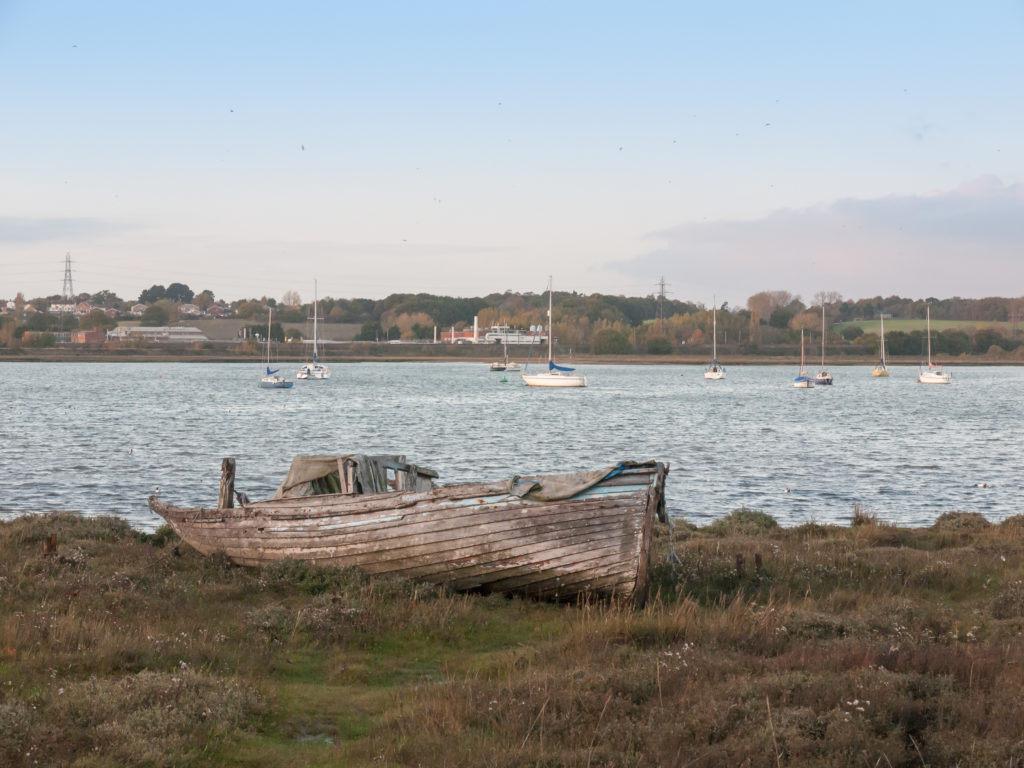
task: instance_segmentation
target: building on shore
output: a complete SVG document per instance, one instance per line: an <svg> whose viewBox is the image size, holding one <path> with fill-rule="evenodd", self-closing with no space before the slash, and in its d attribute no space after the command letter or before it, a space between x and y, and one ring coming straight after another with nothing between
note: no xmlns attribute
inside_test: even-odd
<svg viewBox="0 0 1024 768"><path fill-rule="evenodd" d="M500 344L517 345L542 344L547 342L547 336L543 326L532 326L527 330L516 329L504 324L492 326L484 330L478 327L477 317L474 317L474 327L456 331L453 326L450 330L441 332L441 343L449 343L464 344L468 343L481 344Z"/></svg>
<svg viewBox="0 0 1024 768"><path fill-rule="evenodd" d="M120 326L107 332L106 337L107 341L140 341L150 343L189 343L209 341L208 337L198 328L187 326Z"/></svg>

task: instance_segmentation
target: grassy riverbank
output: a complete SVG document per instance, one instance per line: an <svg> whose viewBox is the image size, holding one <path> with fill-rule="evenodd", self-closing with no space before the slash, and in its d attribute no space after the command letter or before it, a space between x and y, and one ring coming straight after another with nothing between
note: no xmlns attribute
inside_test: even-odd
<svg viewBox="0 0 1024 768"><path fill-rule="evenodd" d="M237 567L218 557L201 557L163 529L155 535L139 534L120 521L55 514L0 522L0 763L7 765L428 766L1021 765L1024 755L1024 517L990 525L977 515L945 515L930 529L901 529L858 515L850 527L808 525L784 530L759 512L739 511L703 529L676 526L672 564L669 533L661 531L653 597L640 612L606 604L559 606L493 596L452 594L433 587L288 562L258 571ZM57 534L57 554L42 555L43 540Z"/></svg>

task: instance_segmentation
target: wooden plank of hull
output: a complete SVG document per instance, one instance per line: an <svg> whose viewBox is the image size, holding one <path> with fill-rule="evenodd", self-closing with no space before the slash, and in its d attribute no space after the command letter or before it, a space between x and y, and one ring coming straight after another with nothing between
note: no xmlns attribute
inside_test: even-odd
<svg viewBox="0 0 1024 768"><path fill-rule="evenodd" d="M509 530L500 540L487 535L451 540L444 546L391 549L362 549L354 552L347 548L321 547L298 550L287 550L228 546L211 548L211 552L222 548L230 557L258 562L289 557L305 557L346 566L369 567L382 571L398 571L413 567L421 568L435 562L440 567L451 569L453 564L473 557L498 556L509 550L528 552L552 548L574 540L597 541L613 537L636 541L639 526L612 519L572 528L550 529L542 532Z"/></svg>
<svg viewBox="0 0 1024 768"><path fill-rule="evenodd" d="M583 524L606 517L629 517L621 509L604 504L579 504L565 508L556 507L528 512L506 508L481 510L459 518L424 519L415 523L408 522L397 526L384 526L356 532L329 530L319 534L314 531L274 531L252 526L239 530L224 527L183 529L187 540L201 541L208 547L221 548L230 544L237 546L268 547L297 550L306 548L349 547L356 549L366 544L371 551L409 546L419 546L464 537L468 535L497 534L503 531L548 526L550 530L560 531L582 520ZM642 513L642 504L634 504L630 513L638 518Z"/></svg>
<svg viewBox="0 0 1024 768"><path fill-rule="evenodd" d="M549 533L556 538L563 538L578 528L586 530L609 520L612 527L617 529L623 526L621 509L602 509L597 504L581 508L567 510L575 519L551 519L538 521L517 519L497 521L489 524L468 526L470 531L478 535L466 537L467 526L461 525L442 533L440 537L423 534L413 537L402 536L390 541L368 540L365 535L359 534L364 546L353 546L344 538L337 543L325 543L325 537L307 537L297 540L284 540L270 534L254 539L238 540L237 532L223 531L223 536L195 535L197 531L185 532L201 551L229 550L229 554L239 558L255 546L260 549L259 560L293 556L302 556L328 560L343 546L348 556L345 560L360 565L384 559L386 551L394 556L394 550L413 549L427 545L437 548L447 539L464 545L476 539L491 549L504 537L520 540L527 536ZM449 559L457 553L446 549L439 549L440 557ZM639 520L640 512L634 508L632 515ZM633 536L638 525L628 525Z"/></svg>
<svg viewBox="0 0 1024 768"><path fill-rule="evenodd" d="M244 507L222 508L217 510L172 508L178 512L203 519L210 515L228 518L247 517L259 512L278 518L294 517L308 519L323 515L351 515L363 512L404 509L423 503L435 503L443 507L447 503L456 503L470 499L501 496L508 497L508 482L490 482L448 485L419 492L394 492L369 496L347 496L338 494L252 502ZM608 488L631 485L635 488L648 488L655 474L653 470L628 470L621 474L599 483L594 488ZM531 502L539 505L545 502Z"/></svg>
<svg viewBox="0 0 1024 768"><path fill-rule="evenodd" d="M525 542L520 538L511 540L511 546L499 549L484 540L477 548L424 552L402 559L382 560L371 553L356 559L324 550L323 557L314 557L318 562L346 566L357 566L371 573L397 575L451 585L458 589L489 588L493 591L521 592L535 582L551 582L551 589L566 595L573 591L601 592L595 581L602 571L610 568L621 574L631 574L630 581L635 587L640 570L638 538L634 525L624 530L620 522L614 522L601 530L569 537L556 531L546 540ZM252 557L252 550L228 548L227 554L240 563L255 565L278 558L280 554L262 553L263 557ZM616 592L627 598L632 591L619 588Z"/></svg>
<svg viewBox="0 0 1024 768"><path fill-rule="evenodd" d="M242 531L219 524L177 526L185 539L202 551L225 548L229 546L292 550L280 556L303 555L301 550L340 547L358 549L364 545L373 552L406 546L430 546L435 543L476 533L496 534L504 530L548 525L551 530L562 531L582 520L586 523L605 516L624 516L623 510L605 503L575 503L528 510L507 507L475 510L458 518L424 519L417 523L404 522L387 530L373 529L351 533L343 530L282 532L263 530L252 524ZM633 502L631 514L639 518L643 513L643 502L638 499L628 499Z"/></svg>
<svg viewBox="0 0 1024 768"><path fill-rule="evenodd" d="M331 495L256 502L241 508L209 510L175 508L151 498L151 506L202 553L222 551L241 565L258 565L290 556L327 564L359 567L371 573L398 575L450 585L457 589L483 589L568 599L582 592L644 599L654 515L659 503L663 469L632 469L568 500L542 502L509 496L507 483L464 484L417 492L396 492L363 497Z"/></svg>

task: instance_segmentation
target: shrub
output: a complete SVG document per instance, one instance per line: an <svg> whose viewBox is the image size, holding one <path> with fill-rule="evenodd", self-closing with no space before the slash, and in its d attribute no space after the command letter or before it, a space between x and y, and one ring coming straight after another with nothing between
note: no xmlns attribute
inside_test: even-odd
<svg viewBox="0 0 1024 768"><path fill-rule="evenodd" d="M664 355L672 352L672 345L666 337L656 336L647 340L646 345L648 354Z"/></svg>
<svg viewBox="0 0 1024 768"><path fill-rule="evenodd" d="M632 352L632 347L625 335L618 331L613 329L608 328L601 330L594 334L592 341L592 351L596 354L627 354Z"/></svg>
<svg viewBox="0 0 1024 768"><path fill-rule="evenodd" d="M762 511L745 508L741 508L732 511L726 516L715 521L707 527L708 532L717 535L742 534L753 535L766 532L778 528L778 521Z"/></svg>
<svg viewBox="0 0 1024 768"><path fill-rule="evenodd" d="M939 531L964 530L976 530L985 529L991 526L991 523L980 514L972 512L947 512L939 516L931 529Z"/></svg>

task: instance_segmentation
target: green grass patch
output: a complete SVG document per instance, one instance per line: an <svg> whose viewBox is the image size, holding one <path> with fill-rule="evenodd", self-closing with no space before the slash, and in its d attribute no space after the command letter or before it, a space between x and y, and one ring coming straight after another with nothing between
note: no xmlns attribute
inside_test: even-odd
<svg viewBox="0 0 1024 768"><path fill-rule="evenodd" d="M951 329L976 330L987 328L997 329L1005 333L1012 331L1012 324L1005 321L979 321L941 320L931 319L931 328L933 333ZM885 318L885 332L896 331L908 332L926 330L926 320L913 318ZM879 320L877 319L851 321L832 324L832 330L839 335L847 328L852 327L860 328L865 333L879 333L880 325Z"/></svg>

